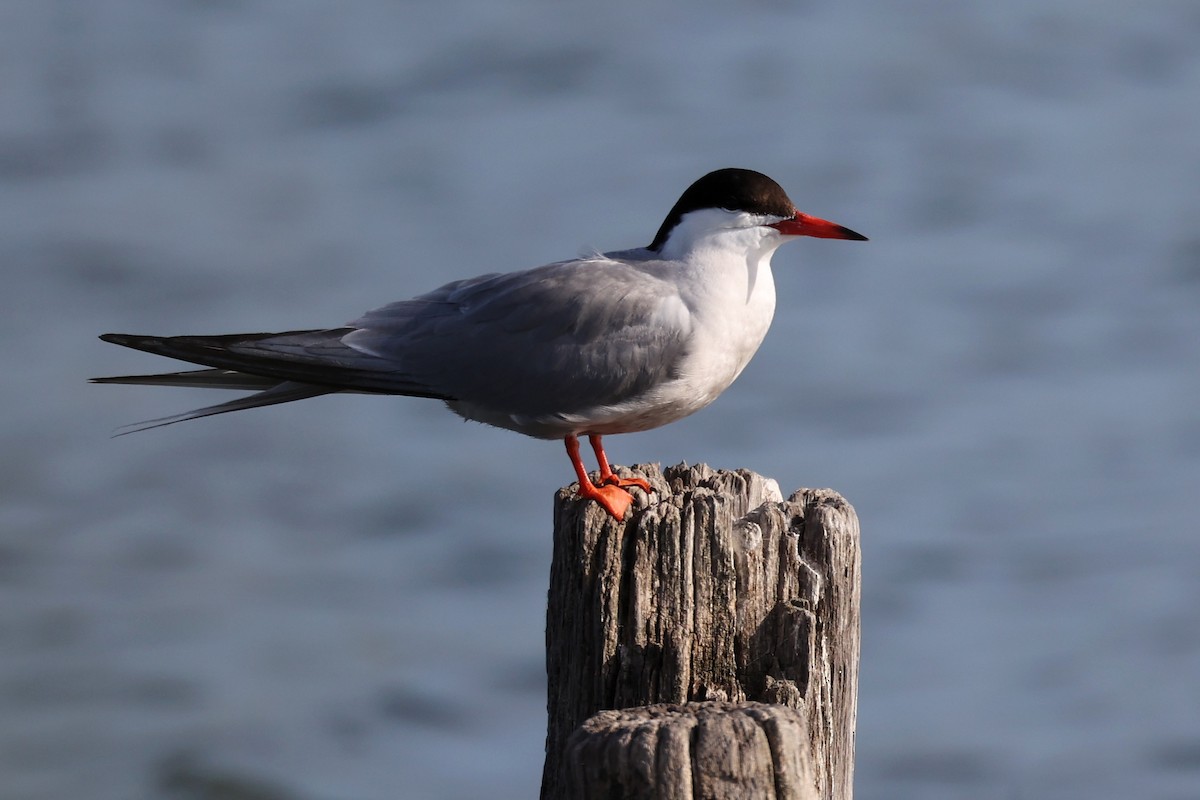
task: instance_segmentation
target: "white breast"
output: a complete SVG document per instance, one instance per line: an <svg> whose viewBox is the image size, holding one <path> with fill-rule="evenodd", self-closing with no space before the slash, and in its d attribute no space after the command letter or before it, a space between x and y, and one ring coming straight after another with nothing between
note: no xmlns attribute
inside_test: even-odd
<svg viewBox="0 0 1200 800"><path fill-rule="evenodd" d="M729 212L714 210L691 214L698 234L692 238L681 237L686 246L673 251L668 242L660 268L679 288L686 310L691 334L687 355L672 378L651 391L618 406L591 410L585 415L593 420L587 432L606 434L644 430L670 423L709 405L737 378L760 346L772 321L775 305L775 290L770 260L784 238L762 226L719 227L712 222L730 219Z"/></svg>

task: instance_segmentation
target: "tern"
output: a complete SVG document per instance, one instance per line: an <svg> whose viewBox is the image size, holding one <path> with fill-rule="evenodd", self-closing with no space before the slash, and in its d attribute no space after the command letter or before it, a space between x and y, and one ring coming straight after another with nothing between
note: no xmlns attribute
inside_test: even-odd
<svg viewBox="0 0 1200 800"><path fill-rule="evenodd" d="M424 295L382 306L340 327L283 332L204 336L101 335L104 341L206 367L182 372L97 378L92 382L252 390L258 392L235 400L129 426L126 433L197 418L340 392L374 393L439 399L462 417L542 439L563 439L584 499L594 500L620 521L634 500L627 487L652 488L644 479L616 477L603 450L602 436L648 430L679 420L709 405L738 377L762 343L773 317L776 299L770 259L778 246L797 237L867 240L846 227L799 212L780 185L760 172L726 167L703 176L682 193L648 246L583 257L509 273L492 273L447 284ZM580 436L586 436L598 462L599 482L592 482L579 454Z"/></svg>

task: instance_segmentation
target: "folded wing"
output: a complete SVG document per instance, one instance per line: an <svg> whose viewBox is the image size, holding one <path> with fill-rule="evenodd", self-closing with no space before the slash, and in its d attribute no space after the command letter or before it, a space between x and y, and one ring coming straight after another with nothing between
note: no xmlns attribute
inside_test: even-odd
<svg viewBox="0 0 1200 800"><path fill-rule="evenodd" d="M446 397L487 406L501 412L522 415L554 414L618 403L641 394L672 376L685 354L691 329L690 314L675 287L632 264L600 258L549 265L524 272L488 276L452 283L426 295L379 308L350 323L352 330L341 338L347 346L398 365L407 382L433 388Z"/></svg>
<svg viewBox="0 0 1200 800"><path fill-rule="evenodd" d="M165 374L100 378L97 382L262 390L250 397L147 423L153 425L342 391L411 395L484 405L501 413L532 416L564 413L628 400L671 378L685 354L691 325L689 311L671 284L628 262L597 258L454 282L421 297L386 305L341 328L255 334L160 337L106 333L105 341L205 366L210 369Z"/></svg>

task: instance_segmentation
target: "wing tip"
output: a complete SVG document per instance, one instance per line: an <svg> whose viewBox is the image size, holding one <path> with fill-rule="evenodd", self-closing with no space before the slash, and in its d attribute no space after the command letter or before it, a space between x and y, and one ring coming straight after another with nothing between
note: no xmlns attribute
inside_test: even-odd
<svg viewBox="0 0 1200 800"><path fill-rule="evenodd" d="M105 333L98 337L101 341L147 352L156 352L161 346L167 337L117 333Z"/></svg>

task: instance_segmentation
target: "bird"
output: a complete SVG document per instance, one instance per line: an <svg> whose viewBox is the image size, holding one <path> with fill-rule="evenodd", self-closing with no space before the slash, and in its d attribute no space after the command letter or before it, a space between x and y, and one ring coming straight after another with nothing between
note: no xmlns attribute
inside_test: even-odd
<svg viewBox="0 0 1200 800"><path fill-rule="evenodd" d="M428 293L375 308L343 326L270 333L164 336L105 333L100 340L204 367L181 372L93 378L94 383L254 390L253 395L125 427L128 433L197 418L343 392L413 396L440 400L461 417L538 438L563 441L578 481L578 496L594 501L619 522L634 503L630 488L652 491L647 480L614 475L601 437L648 430L679 420L709 405L739 376L761 344L773 318L776 300L770 259L779 246L800 236L865 241L866 237L836 223L799 212L779 183L753 169L723 168L702 176L681 193L648 246L580 257L514 272L496 273L450 282ZM600 480L593 482L581 458L579 438L586 436L596 459Z"/></svg>

